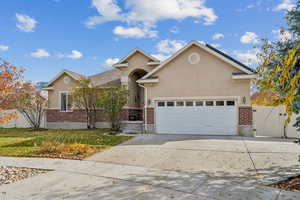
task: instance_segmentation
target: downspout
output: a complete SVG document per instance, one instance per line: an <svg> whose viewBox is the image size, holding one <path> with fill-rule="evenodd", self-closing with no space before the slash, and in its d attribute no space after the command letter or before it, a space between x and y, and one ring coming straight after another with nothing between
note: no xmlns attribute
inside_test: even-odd
<svg viewBox="0 0 300 200"><path fill-rule="evenodd" d="M144 126L146 127L144 127L146 134L148 130L147 123L147 88L139 83L137 84L144 89L144 119L145 117L144 122L145 123Z"/></svg>

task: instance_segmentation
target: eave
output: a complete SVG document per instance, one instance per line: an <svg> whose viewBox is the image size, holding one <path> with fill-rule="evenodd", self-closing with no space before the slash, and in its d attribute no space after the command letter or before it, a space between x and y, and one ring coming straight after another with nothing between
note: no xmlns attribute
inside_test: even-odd
<svg viewBox="0 0 300 200"><path fill-rule="evenodd" d="M148 62L147 65L150 66L156 66L160 65L160 62Z"/></svg>
<svg viewBox="0 0 300 200"><path fill-rule="evenodd" d="M233 74L232 77L232 79L236 80L245 79L257 79L257 75L255 74L239 74L237 75Z"/></svg>
<svg viewBox="0 0 300 200"><path fill-rule="evenodd" d="M158 78L155 78L151 79L142 79L135 81L138 83L158 83L159 81L159 79Z"/></svg>
<svg viewBox="0 0 300 200"><path fill-rule="evenodd" d="M52 87L44 87L46 88L42 88L42 90L54 90L56 88Z"/></svg>
<svg viewBox="0 0 300 200"><path fill-rule="evenodd" d="M128 63L118 63L113 66L119 68L128 67Z"/></svg>

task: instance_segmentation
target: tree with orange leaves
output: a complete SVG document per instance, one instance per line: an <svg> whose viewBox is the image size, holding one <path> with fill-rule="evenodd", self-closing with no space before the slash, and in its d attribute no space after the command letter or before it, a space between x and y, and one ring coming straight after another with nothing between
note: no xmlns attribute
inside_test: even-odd
<svg viewBox="0 0 300 200"><path fill-rule="evenodd" d="M8 63L2 60L0 60L0 111L5 110L10 106L11 106L11 99L15 99L13 97L16 90L21 86L22 82L23 76L22 77L24 71L23 69L19 69L15 66ZM15 114L12 113L8 114L0 114L0 123L5 123L10 121L16 118L18 116Z"/></svg>

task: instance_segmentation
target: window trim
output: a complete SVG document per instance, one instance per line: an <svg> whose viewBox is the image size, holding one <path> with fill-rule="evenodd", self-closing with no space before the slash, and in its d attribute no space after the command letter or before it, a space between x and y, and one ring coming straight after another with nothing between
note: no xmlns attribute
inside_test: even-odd
<svg viewBox="0 0 300 200"><path fill-rule="evenodd" d="M72 107L71 109L68 109L69 98L70 92L68 91L59 91L58 100L59 98L59 108L60 112L73 112L73 111ZM61 95L65 93L66 95L66 110L62 110L61 107Z"/></svg>
<svg viewBox="0 0 300 200"><path fill-rule="evenodd" d="M226 104L227 100L225 103L225 100L216 100L215 102L215 106L218 107L222 107L226 106ZM217 102L223 102L223 105L217 105Z"/></svg>
<svg viewBox="0 0 300 200"><path fill-rule="evenodd" d="M194 107L195 103L194 105L194 101L190 100L186 100L188 101L185 101L184 105L186 106L184 107ZM192 105L188 106L187 103L192 103Z"/></svg>
<svg viewBox="0 0 300 200"><path fill-rule="evenodd" d="M215 105L215 100L205 100L205 107L214 107ZM212 102L214 104L210 105L207 105L207 102Z"/></svg>
<svg viewBox="0 0 300 200"><path fill-rule="evenodd" d="M236 106L236 101L234 100L226 100L225 106L232 107ZM227 102L233 102L235 104L231 105L228 105Z"/></svg>
<svg viewBox="0 0 300 200"><path fill-rule="evenodd" d="M185 102L183 101L176 101L176 107L184 107L185 106ZM179 102L183 104L178 106L177 102L178 104Z"/></svg>
<svg viewBox="0 0 300 200"><path fill-rule="evenodd" d="M157 107L166 107L166 102L164 101L158 101L157 103ZM161 106L159 105L159 103L163 103L165 105Z"/></svg>
<svg viewBox="0 0 300 200"><path fill-rule="evenodd" d="M175 107L175 102L173 101L167 101L166 103L166 107ZM170 103L174 103L173 104L172 106L167 105Z"/></svg>
<svg viewBox="0 0 300 200"><path fill-rule="evenodd" d="M201 107L205 106L205 101L201 100L196 100L194 104L195 107ZM197 105L198 102L201 102L203 104L201 105Z"/></svg>

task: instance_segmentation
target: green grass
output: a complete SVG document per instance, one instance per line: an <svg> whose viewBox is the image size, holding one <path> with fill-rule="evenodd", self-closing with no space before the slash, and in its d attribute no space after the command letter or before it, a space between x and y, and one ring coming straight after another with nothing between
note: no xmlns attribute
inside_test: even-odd
<svg viewBox="0 0 300 200"><path fill-rule="evenodd" d="M131 137L108 135L102 135L110 131L107 129L83 130L53 130L33 131L29 129L18 129L14 128L10 129L6 129L0 128L0 156L8 156L31 157L42 157L46 155L42 150L42 146L43 142L55 142L67 144L83 144L88 145L95 150L87 155L80 156L82 158L111 147L117 145L130 139ZM60 157L56 155L57 154L52 155L47 154L47 157Z"/></svg>

